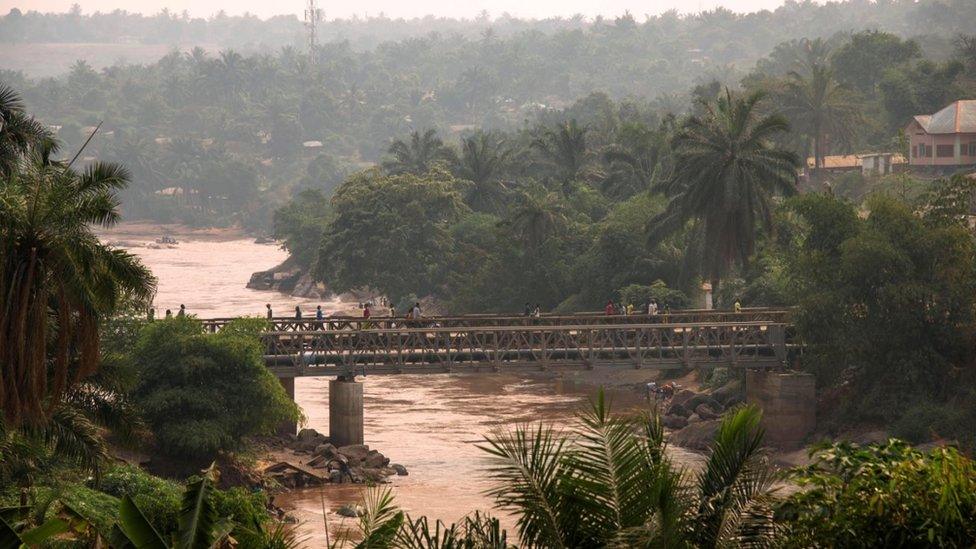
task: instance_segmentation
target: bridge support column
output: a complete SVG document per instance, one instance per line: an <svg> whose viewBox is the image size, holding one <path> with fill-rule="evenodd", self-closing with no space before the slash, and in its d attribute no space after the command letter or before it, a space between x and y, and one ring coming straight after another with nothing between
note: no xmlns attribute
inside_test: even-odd
<svg viewBox="0 0 976 549"><path fill-rule="evenodd" d="M364 409L363 384L357 381L340 378L329 381L329 434L330 442L337 447L353 444L364 444Z"/></svg>
<svg viewBox="0 0 976 549"><path fill-rule="evenodd" d="M782 448L799 447L816 426L816 406L815 379L812 374L797 372L778 372L767 370L747 369L745 387L747 403L756 405L763 410L762 425L765 430L767 444Z"/></svg>
<svg viewBox="0 0 976 549"><path fill-rule="evenodd" d="M279 377L278 379L290 399L294 402L295 400L295 377ZM289 421L284 421L276 429L277 434L283 436L288 434L295 435L297 431L298 426L297 422Z"/></svg>

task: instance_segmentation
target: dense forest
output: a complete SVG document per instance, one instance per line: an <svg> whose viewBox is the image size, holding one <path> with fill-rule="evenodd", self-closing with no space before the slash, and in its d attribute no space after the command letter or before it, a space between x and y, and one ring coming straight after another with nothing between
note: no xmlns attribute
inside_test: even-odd
<svg viewBox="0 0 976 549"><path fill-rule="evenodd" d="M266 45L245 55L233 49L176 51L149 65L120 65L97 69L79 60L65 76L34 79L23 73L3 71L0 80L19 90L44 123L57 127L66 154L79 148L97 124L103 124L81 159L125 160L135 178L124 199L126 216L208 225L238 223L259 231L268 227L273 209L304 188L318 188L327 194L347 175L382 160L393 139L434 128L448 142L482 131L524 132L574 117L591 132L589 151L610 143L611 126L619 115L601 111L639 112L650 124L691 110L695 96L711 95L722 86L772 89L777 82L789 86L787 75L812 45L836 57L831 69L847 103L867 114L851 131L823 143L827 153L890 149L899 129L912 114L931 111L966 93L967 46L958 43L959 24L974 19L970 2L790 3L775 11L743 15L721 10L690 16L667 14L640 22L628 15L612 20L551 20L525 23L510 19L391 21L383 19L323 23L323 42L311 61L300 46L299 22L286 18L264 21L239 16L187 21L166 13L152 18L126 14L9 14L0 19L0 36L9 41L103 40L123 26L150 40L188 44L201 40L225 44L217 35L278 37L271 29L290 20L295 26L288 44L270 54ZM383 29L384 36L404 38L375 44L342 39L341 29ZM152 38L155 28L176 28L180 38ZM800 139L791 148L806 156L809 141ZM248 24L269 26L267 32L240 27ZM862 31L887 28L892 34Z"/></svg>

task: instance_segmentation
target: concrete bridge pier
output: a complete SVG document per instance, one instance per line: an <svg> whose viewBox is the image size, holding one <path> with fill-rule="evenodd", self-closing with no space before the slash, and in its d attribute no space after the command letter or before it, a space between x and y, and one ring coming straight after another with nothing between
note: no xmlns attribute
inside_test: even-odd
<svg viewBox="0 0 976 549"><path fill-rule="evenodd" d="M341 376L339 378L329 381L329 437L332 444L337 447L353 444L364 444L364 407L363 384L354 380L352 376L348 378Z"/></svg>
<svg viewBox="0 0 976 549"><path fill-rule="evenodd" d="M295 377L278 377L279 382L280 382L289 398L294 402L295 400ZM297 431L298 426L297 422L291 421L284 421L276 429L277 434L282 436L288 434L295 435Z"/></svg>
<svg viewBox="0 0 976 549"><path fill-rule="evenodd" d="M763 410L762 426L765 430L767 445L783 448L794 448L800 446L816 426L816 406L815 379L812 374L792 371L780 372L769 370L747 369L745 387L747 403L756 405Z"/></svg>

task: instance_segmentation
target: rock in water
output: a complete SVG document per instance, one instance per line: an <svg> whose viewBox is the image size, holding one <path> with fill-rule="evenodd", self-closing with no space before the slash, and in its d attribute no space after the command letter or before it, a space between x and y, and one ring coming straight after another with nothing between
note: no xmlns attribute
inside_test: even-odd
<svg viewBox="0 0 976 549"><path fill-rule="evenodd" d="M408 472L406 468L402 465L398 464L391 464L389 468L393 469L398 476L407 476Z"/></svg>

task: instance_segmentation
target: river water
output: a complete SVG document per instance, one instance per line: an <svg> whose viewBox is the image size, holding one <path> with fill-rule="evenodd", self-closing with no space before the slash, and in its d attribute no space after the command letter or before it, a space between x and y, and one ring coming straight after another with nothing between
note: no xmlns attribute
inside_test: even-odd
<svg viewBox="0 0 976 549"><path fill-rule="evenodd" d="M541 421L566 429L594 391L593 386L568 379L495 374L374 376L363 378L365 399L365 436L367 444L408 468L409 476L390 478L397 503L412 516L424 515L450 523L475 510L492 510L491 500L483 493L491 486L484 473L485 453L477 447L486 434L522 423ZM349 312L355 308L336 298L320 303L271 292L251 290L244 288L252 272L269 269L284 260L287 254L276 246L257 243L234 233L180 232L167 228L181 243L171 248L145 247L161 232L153 227L123 225L102 238L120 243L143 260L159 279L155 303L160 316L168 307L175 312L182 302L190 313L201 317L251 315L264 315L264 303L271 303L276 311L291 311L297 303L310 312L319 303L328 312ZM360 500L362 486L339 485L280 494L275 502L300 520L299 530L309 547L324 546L323 505L328 514L331 531L344 520L333 513L340 505ZM307 426L328 433L328 378L300 378L296 380L296 400L307 416ZM616 410L640 406L641 398L631 390L612 392ZM680 462L694 462L694 455L674 448L674 458ZM509 532L514 532L514 518L495 512Z"/></svg>

